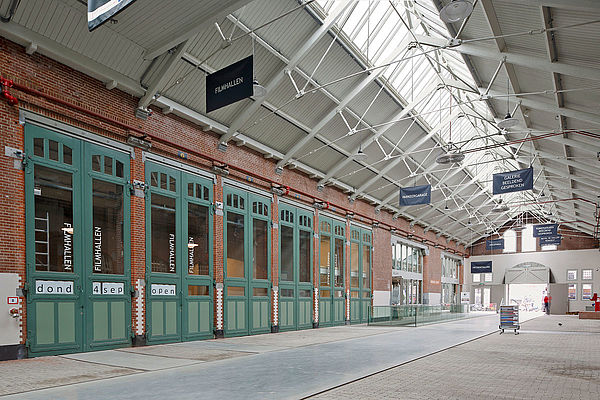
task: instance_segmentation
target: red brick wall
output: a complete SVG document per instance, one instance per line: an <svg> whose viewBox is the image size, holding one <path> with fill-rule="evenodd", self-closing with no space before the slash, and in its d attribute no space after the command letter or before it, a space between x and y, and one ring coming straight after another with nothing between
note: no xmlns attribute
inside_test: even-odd
<svg viewBox="0 0 600 400"><path fill-rule="evenodd" d="M375 214L373 205L358 200L350 204L344 192L328 186L321 193L316 190L316 181L295 170L285 169L281 175L274 174L275 161L266 159L257 152L231 144L226 152L217 151L218 135L203 131L199 126L174 115L165 115L158 109L144 122L133 115L139 99L118 90L107 90L103 83L39 54L27 55L22 47L0 37L0 75L13 80L17 83L110 118L159 138L170 141L189 151L188 163L208 170L213 164L201 155L208 156L231 166L231 179L248 180L242 169L292 187L290 195L311 204L312 198L296 194L300 191L316 198L326 199L334 205L348 208L357 214L356 221L371 224L371 219L378 220L383 224L374 231L373 285L375 290L390 290L391 268L390 233L383 225L389 225L429 240L456 252L465 252L464 248L453 242L447 245L444 238L438 239L433 231L424 233L422 226L411 228L408 221L401 219L396 220L388 213ZM19 107L11 106L0 100L0 145L23 149L23 127L18 124L18 109L22 108L124 143L129 131L123 127L34 95L29 95L14 89L10 92L20 100ZM0 156L0 239L3 244L0 248L0 272L16 272L25 278L24 173L12 167L14 159ZM131 206L132 216L132 279L143 279L145 272L145 232L144 199L132 197ZM214 216L213 270L216 282L223 282L223 217ZM140 151L136 149L136 156L131 165L132 179L144 180L144 167ZM275 283L278 276L277 247L278 230L273 234L272 275ZM154 152L175 158L178 150L155 141L152 148ZM431 279L440 280L438 262L425 263L425 274ZM318 288L318 240L314 242L314 283ZM214 201L222 201L222 185L219 177L214 189ZM254 178L253 185L269 190L269 182ZM314 227L318 232L318 216ZM357 215L362 214L369 218L364 218Z"/></svg>

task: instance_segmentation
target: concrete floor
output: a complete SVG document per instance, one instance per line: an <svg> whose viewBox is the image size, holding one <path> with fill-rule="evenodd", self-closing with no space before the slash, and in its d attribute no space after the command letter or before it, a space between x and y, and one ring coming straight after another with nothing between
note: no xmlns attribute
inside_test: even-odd
<svg viewBox="0 0 600 400"><path fill-rule="evenodd" d="M488 316L414 328L351 326L134 348L5 362L0 363L0 371L4 385L0 386L0 395L7 399L126 399L141 398L197 399L199 395L206 397L257 399L301 398L317 394L317 398L461 398L536 398L534 388L548 398L600 398L597 381L600 368L600 346L596 343L600 333L600 321L580 321L573 317L543 316L525 323L522 334L486 335L497 331L498 315Z"/></svg>

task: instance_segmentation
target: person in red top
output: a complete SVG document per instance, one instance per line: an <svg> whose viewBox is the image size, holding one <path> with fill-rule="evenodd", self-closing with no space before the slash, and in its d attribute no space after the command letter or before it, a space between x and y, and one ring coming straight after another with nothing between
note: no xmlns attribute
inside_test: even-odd
<svg viewBox="0 0 600 400"><path fill-rule="evenodd" d="M551 297L549 297L547 293L546 293L543 299L544 305L544 312L549 315L550 313L550 301Z"/></svg>

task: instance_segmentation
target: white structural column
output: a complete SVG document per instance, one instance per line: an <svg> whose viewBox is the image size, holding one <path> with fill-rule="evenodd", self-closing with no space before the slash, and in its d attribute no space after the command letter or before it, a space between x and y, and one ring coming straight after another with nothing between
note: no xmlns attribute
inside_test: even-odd
<svg viewBox="0 0 600 400"><path fill-rule="evenodd" d="M276 74L266 87L268 93L272 93L280 82L286 77L286 71L290 71L295 69L301 60L302 60L330 29L341 15L357 0L344 0L339 2L336 8L332 10L326 18L323 23L289 60L286 66L280 72ZM266 98L261 99L257 99L240 114L230 125L226 134L220 137L220 142L225 145L261 106Z"/></svg>
<svg viewBox="0 0 600 400"><path fill-rule="evenodd" d="M286 154L283 159L278 162L276 166L277 170L283 168L290 159L303 147L312 139L340 112L361 92L376 79L383 74L386 68L380 68L379 70L373 71L369 74L365 73L362 79L340 102L336 107L332 110L313 128L309 134L294 145ZM381 64L385 64L395 60L403 53L405 52L409 43L409 40L403 40L390 54Z"/></svg>

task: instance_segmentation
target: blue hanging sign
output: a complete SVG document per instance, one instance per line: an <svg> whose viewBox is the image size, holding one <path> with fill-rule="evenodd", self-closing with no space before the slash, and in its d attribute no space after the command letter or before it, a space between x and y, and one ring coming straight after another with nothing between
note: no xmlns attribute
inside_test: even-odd
<svg viewBox="0 0 600 400"><path fill-rule="evenodd" d="M504 249L504 239L495 239L491 240L486 240L486 250L499 250Z"/></svg>
<svg viewBox="0 0 600 400"><path fill-rule="evenodd" d="M531 168L503 173L493 174L493 195L528 190L533 190L533 168Z"/></svg>
<svg viewBox="0 0 600 400"><path fill-rule="evenodd" d="M535 237L556 236L557 234L558 224L543 224L539 225L534 225L533 228L533 236Z"/></svg>
<svg viewBox="0 0 600 400"><path fill-rule="evenodd" d="M562 236L560 235L556 235L554 236L545 236L539 237L540 246L553 245L560 245L561 243Z"/></svg>
<svg viewBox="0 0 600 400"><path fill-rule="evenodd" d="M423 204L429 204L431 200L431 185L420 185L422 186L417 186L405 188L400 188L399 203L400 206L407 206Z"/></svg>
<svg viewBox="0 0 600 400"><path fill-rule="evenodd" d="M206 111L210 112L249 97L253 95L253 56L248 57L226 67L206 76Z"/></svg>
<svg viewBox="0 0 600 400"><path fill-rule="evenodd" d="M88 29L90 32L98 27L133 3L136 0L88 0L88 10L87 14L88 24Z"/></svg>
<svg viewBox="0 0 600 400"><path fill-rule="evenodd" d="M474 261L476 262L471 262L471 273L492 273L492 261Z"/></svg>

